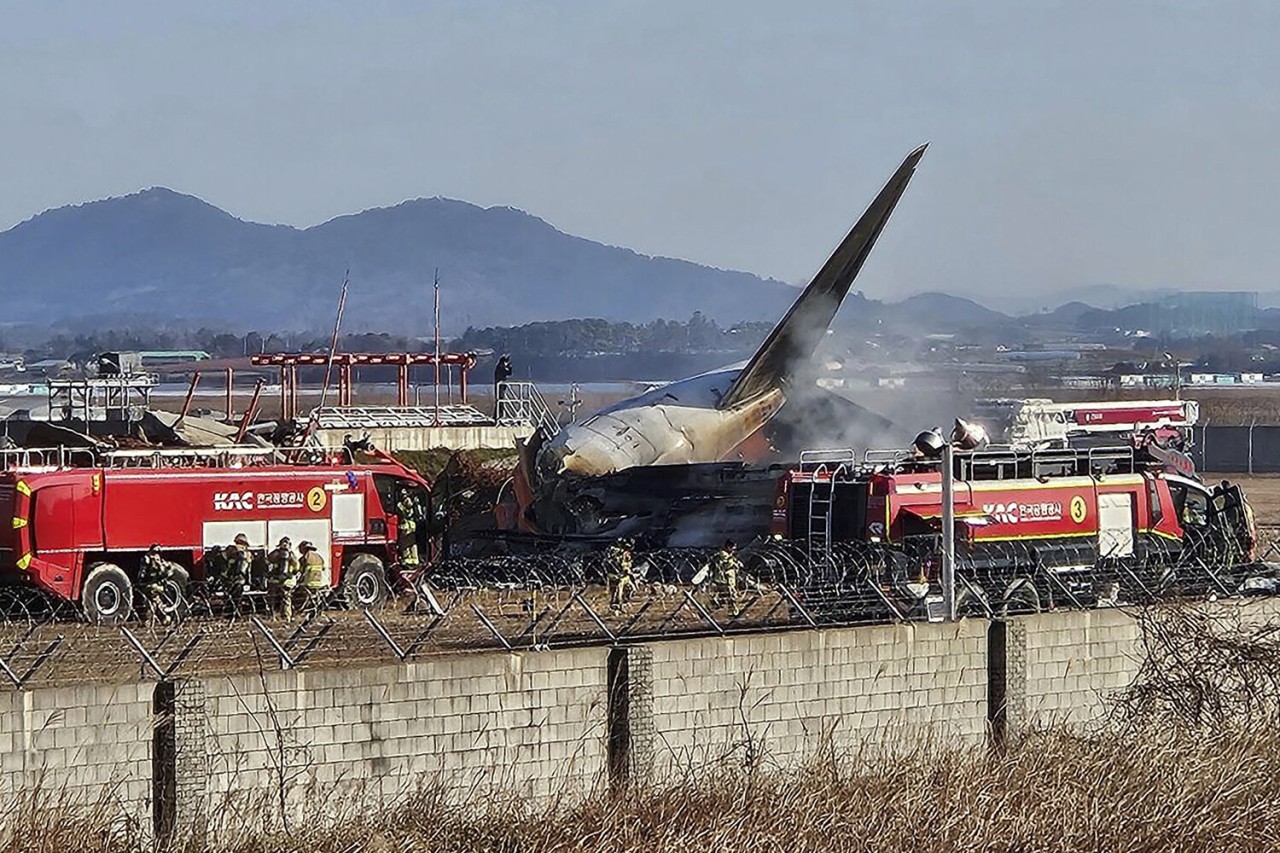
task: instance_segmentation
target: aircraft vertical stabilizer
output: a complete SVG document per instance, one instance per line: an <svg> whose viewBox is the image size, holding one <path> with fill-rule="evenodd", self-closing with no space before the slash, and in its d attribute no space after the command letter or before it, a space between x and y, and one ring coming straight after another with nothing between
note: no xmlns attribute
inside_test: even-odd
<svg viewBox="0 0 1280 853"><path fill-rule="evenodd" d="M777 326L773 330L717 404L720 409L736 407L784 383L796 364L811 358L908 183L928 145L923 145L908 156Z"/></svg>

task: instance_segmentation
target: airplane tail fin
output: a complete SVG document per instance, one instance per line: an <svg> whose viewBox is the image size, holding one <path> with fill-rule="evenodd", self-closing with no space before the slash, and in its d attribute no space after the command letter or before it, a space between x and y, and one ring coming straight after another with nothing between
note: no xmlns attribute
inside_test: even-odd
<svg viewBox="0 0 1280 853"><path fill-rule="evenodd" d="M781 321L772 331L719 402L718 407L724 409L738 406L783 383L797 363L811 358L914 172L916 166L927 148L927 144L913 151L903 162Z"/></svg>

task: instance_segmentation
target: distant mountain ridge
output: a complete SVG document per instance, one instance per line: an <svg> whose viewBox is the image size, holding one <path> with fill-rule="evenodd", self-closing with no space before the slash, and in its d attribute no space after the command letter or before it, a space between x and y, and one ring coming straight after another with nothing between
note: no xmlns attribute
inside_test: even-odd
<svg viewBox="0 0 1280 853"><path fill-rule="evenodd" d="M49 210L0 234L0 293L7 322L46 323L86 316L158 318L262 328L322 328L331 323L343 272L349 267L352 281L345 326L401 333L424 333L430 324L432 273L439 268L445 325L455 329L587 316L634 322L663 318L687 318L697 311L724 322L777 318L797 295L793 287L744 272L722 270L680 260L650 256L563 233L536 216L508 207L487 208L443 198L419 199L339 217L306 229L244 221L200 199L163 188L152 188L134 194Z"/></svg>

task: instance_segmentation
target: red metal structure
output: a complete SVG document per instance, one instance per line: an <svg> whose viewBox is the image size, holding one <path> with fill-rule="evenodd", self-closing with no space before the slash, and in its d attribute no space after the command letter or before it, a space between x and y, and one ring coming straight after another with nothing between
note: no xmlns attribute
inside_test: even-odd
<svg viewBox="0 0 1280 853"><path fill-rule="evenodd" d="M258 554L273 547L282 536L313 542L332 568L332 581L355 606L376 606L384 601L397 566L398 505L405 491L413 494L418 532L426 531L431 489L425 479L386 456L375 464L355 464L340 454L317 458L308 450L310 464L281 464L276 451L236 449L115 451L87 466L31 464L31 451L24 451L26 464L0 471L0 580L31 585L62 599L81 602L88 616L100 622L120 622L132 613L133 585L142 556L153 543L195 583L206 580L208 558L242 534Z"/></svg>
<svg viewBox="0 0 1280 853"><path fill-rule="evenodd" d="M409 384L409 368L415 366L449 365L460 367L460 394L462 403L467 401L468 385L468 372L477 364L475 355L456 353L442 353L437 361L435 353L335 353L331 363L338 368L338 406L352 406L353 368L360 366L397 366L397 406L406 407L410 405ZM250 357L254 366L279 366L281 379L281 408L285 421L297 418L298 366L326 367L331 361L328 353L296 353L291 354L261 354Z"/></svg>

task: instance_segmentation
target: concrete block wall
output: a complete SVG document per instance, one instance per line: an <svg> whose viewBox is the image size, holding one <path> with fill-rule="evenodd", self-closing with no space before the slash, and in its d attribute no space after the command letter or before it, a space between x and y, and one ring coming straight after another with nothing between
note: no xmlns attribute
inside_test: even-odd
<svg viewBox="0 0 1280 853"><path fill-rule="evenodd" d="M533 653L459 655L400 666L289 672L207 679L203 683L208 724L210 799L278 793L282 782L292 797L336 803L330 796L343 792L391 801L437 778L459 793L493 790L524 795L582 794L603 781L606 743L606 648Z"/></svg>
<svg viewBox="0 0 1280 853"><path fill-rule="evenodd" d="M1131 614L1116 608L1087 611L1066 611L1014 618L1008 622L1006 637L1006 726L1012 736L1034 729L1062 725L1082 731L1105 720L1110 696L1132 683L1142 661L1141 628Z"/></svg>
<svg viewBox="0 0 1280 853"><path fill-rule="evenodd" d="M1006 731L1013 736L1029 730L1058 726L1084 731L1104 723L1112 696L1132 683L1147 653L1143 645L1142 627L1128 610L1100 609L1089 611L1065 611L1013 618L1007 623L1005 658ZM1272 621L1280 614L1280 600L1270 598L1226 600L1202 605L1209 612L1245 629Z"/></svg>
<svg viewBox="0 0 1280 853"><path fill-rule="evenodd" d="M923 736L944 747L984 743L987 726L986 621L968 620L952 625L912 624L676 641L653 644L651 663L654 767L658 778L722 761L794 766L830 747L838 754L866 749L878 754L918 745Z"/></svg>
<svg viewBox="0 0 1280 853"><path fill-rule="evenodd" d="M120 805L121 814L134 815L140 826L149 826L152 768L152 683L134 683L122 685L86 685L63 688L0 692L0 790L9 795L38 790L73 804L93 805L105 795Z"/></svg>
<svg viewBox="0 0 1280 853"><path fill-rule="evenodd" d="M1130 683L1142 662L1141 624L1120 609L1042 614L998 623L968 619L956 624L915 624L674 640L625 647L450 655L405 665L205 677L174 682L0 691L0 788L10 795L38 788L90 804L108 797L142 834L155 825L160 838L197 839L221 814L274 816L282 789L289 815L310 818L341 817L353 802L388 801L438 781L462 797L496 793L538 797L585 794L601 786L659 781L721 764L793 767L829 749L838 757L865 750L870 758L928 743L941 748L984 745L991 731L1015 735L1040 726L1088 727L1103 719L1110 694ZM1213 605L1248 625L1276 617L1280 601ZM262 809L219 810L224 798L260 804Z"/></svg>

